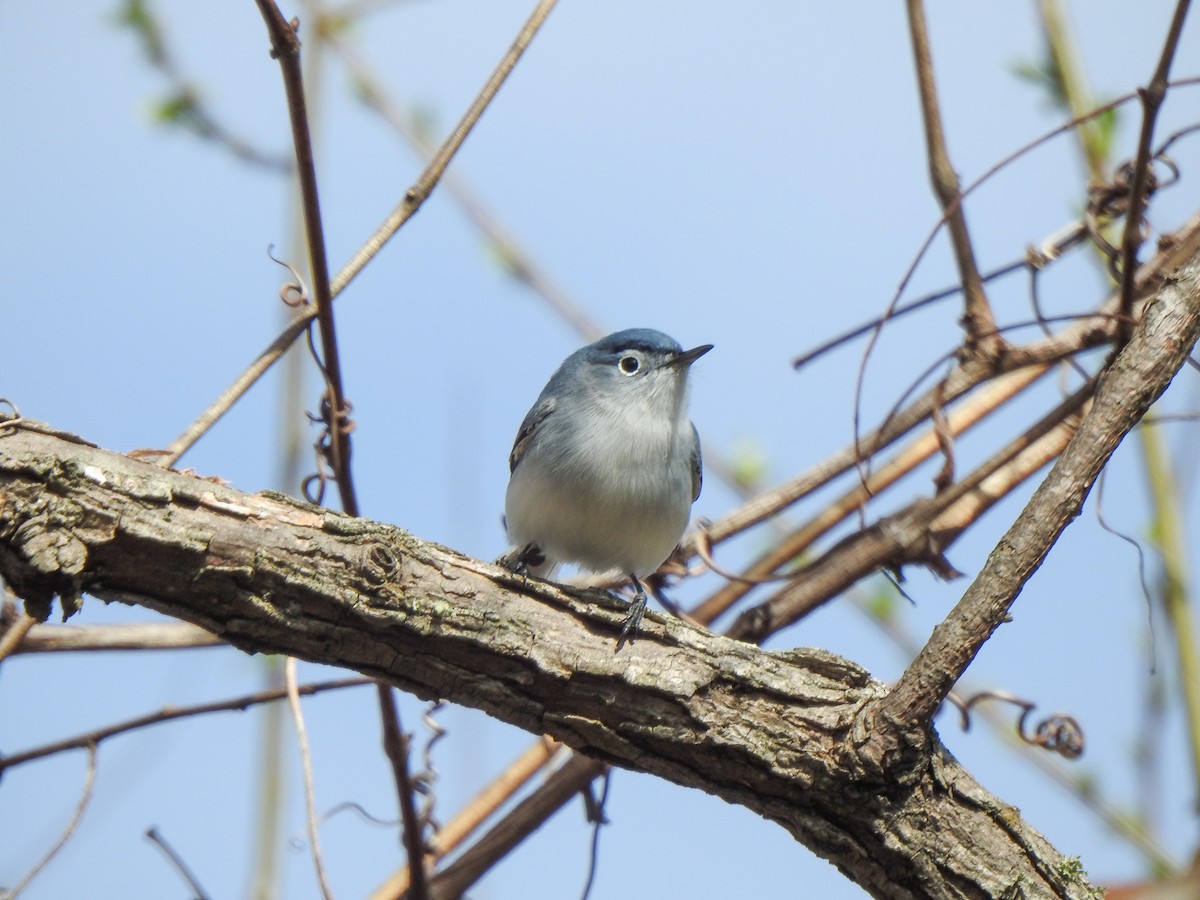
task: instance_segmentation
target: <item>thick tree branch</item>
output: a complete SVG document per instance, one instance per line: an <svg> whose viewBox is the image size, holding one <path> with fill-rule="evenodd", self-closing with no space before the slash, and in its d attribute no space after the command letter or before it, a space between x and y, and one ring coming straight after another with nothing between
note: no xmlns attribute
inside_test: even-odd
<svg viewBox="0 0 1200 900"><path fill-rule="evenodd" d="M932 735L902 769L880 772L858 759L864 709L885 697L885 689L854 664L816 649L774 654L657 616L649 617L641 640L618 655L611 650L624 615L623 604L602 594L570 592L472 560L384 524L353 518L271 494L252 495L105 451L29 421L0 428L0 573L31 610L43 617L56 594L70 602L81 593L140 604L201 626L247 652L280 653L350 668L427 698L438 697L475 707L535 734L547 733L594 758L664 777L744 806L778 823L878 898L1001 896L1020 885L1025 897L1086 897L1090 890L1037 832L975 783Z"/></svg>

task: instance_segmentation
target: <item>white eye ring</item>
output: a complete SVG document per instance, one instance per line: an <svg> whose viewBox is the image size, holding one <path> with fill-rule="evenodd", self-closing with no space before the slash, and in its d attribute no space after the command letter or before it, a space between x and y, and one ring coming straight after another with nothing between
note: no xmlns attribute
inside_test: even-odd
<svg viewBox="0 0 1200 900"><path fill-rule="evenodd" d="M624 374L628 376L632 376L638 372L640 368L640 362L638 358L632 355L626 355L619 360L618 365L619 370Z"/></svg>

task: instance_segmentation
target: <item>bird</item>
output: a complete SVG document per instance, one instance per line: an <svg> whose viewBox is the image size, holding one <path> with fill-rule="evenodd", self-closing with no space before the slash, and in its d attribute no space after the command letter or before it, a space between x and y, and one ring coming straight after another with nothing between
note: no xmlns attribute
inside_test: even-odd
<svg viewBox="0 0 1200 900"><path fill-rule="evenodd" d="M692 506L702 488L702 461L698 434L687 413L691 364L712 349L711 343L684 350L676 340L655 329L635 328L613 333L575 351L562 362L522 421L509 458L510 477L505 500L505 525L512 549L499 561L512 570L537 577L550 577L561 563L574 563L593 572L619 571L628 576L636 592L617 642L617 649L637 634L648 603L641 579L655 572L676 548L688 525Z"/></svg>

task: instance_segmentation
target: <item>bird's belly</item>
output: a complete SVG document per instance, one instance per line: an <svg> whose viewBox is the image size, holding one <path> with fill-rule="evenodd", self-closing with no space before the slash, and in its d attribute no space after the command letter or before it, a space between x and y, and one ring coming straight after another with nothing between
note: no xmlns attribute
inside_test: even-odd
<svg viewBox="0 0 1200 900"><path fill-rule="evenodd" d="M664 562L679 541L687 525L691 508L690 480L686 489L670 489L673 482L683 486L683 479L661 478L600 486L585 472L549 472L534 459L526 459L515 473L506 497L506 519L510 538L517 546L534 543L553 561L577 563L594 571L618 570L640 576L651 574Z"/></svg>

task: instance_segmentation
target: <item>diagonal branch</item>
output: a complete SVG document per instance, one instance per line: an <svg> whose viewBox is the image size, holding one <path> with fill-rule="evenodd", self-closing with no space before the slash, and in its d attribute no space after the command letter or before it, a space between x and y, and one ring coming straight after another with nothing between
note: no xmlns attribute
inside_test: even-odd
<svg viewBox="0 0 1200 900"><path fill-rule="evenodd" d="M450 162L459 150L543 24L558 0L540 0L472 104L430 162L393 211L338 273L329 285L331 297L336 298L407 221L418 211L437 185ZM314 309L297 316L256 359L169 447L167 453L158 460L160 465L171 466L240 399L305 331L317 314Z"/></svg>
<svg viewBox="0 0 1200 900"><path fill-rule="evenodd" d="M892 742L904 743L927 725L949 691L993 632L1002 624L1018 594L1071 520L1077 516L1098 474L1125 435L1136 425L1184 364L1200 333L1200 257L1198 253L1169 279L1154 301L1148 305L1134 336L1101 379L1092 405L1071 441L1019 517L992 552L981 572L945 621L941 623L878 711L883 728L875 733L868 754L881 759L893 749Z"/></svg>

